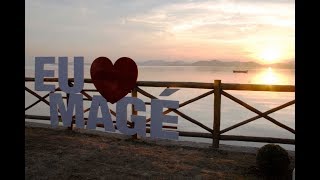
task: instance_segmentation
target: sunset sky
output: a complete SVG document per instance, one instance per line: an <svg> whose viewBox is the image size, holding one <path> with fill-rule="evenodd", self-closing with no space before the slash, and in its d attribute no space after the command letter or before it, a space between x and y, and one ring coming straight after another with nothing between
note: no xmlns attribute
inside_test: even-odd
<svg viewBox="0 0 320 180"><path fill-rule="evenodd" d="M91 62L98 56L106 56L113 61L124 56L130 57L136 61L157 60L180 61L214 60L212 59L225 60L254 61L260 63L271 63L294 59L295 53L295 2L291 0L212 0L208 1L200 0L195 1L189 0L96 0L92 1L84 0L26 0L25 8L26 12L25 20L26 32L26 59L31 60L36 56L84 56L86 61Z"/></svg>

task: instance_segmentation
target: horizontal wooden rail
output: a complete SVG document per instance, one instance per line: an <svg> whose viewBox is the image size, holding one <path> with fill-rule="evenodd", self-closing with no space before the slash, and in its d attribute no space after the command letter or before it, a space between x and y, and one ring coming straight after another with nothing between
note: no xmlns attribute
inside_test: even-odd
<svg viewBox="0 0 320 180"><path fill-rule="evenodd" d="M58 82L58 78L43 78L43 81L46 82ZM25 77L25 82L30 82L35 81L35 78L33 77ZM92 80L88 78L84 78L84 83L92 83ZM68 78L69 83L70 82L74 82L74 78Z"/></svg>
<svg viewBox="0 0 320 180"><path fill-rule="evenodd" d="M259 137L243 136L225 135L220 135L220 140L231 141L247 141L251 142L270 143L277 143L286 144L290 144L294 145L295 144L295 140L293 139L284 139L269 137ZM177 131L179 132L179 136L189 137L208 138L212 139L212 134L208 133L197 132L193 132ZM147 133L150 133L150 129L147 129Z"/></svg>
<svg viewBox="0 0 320 180"><path fill-rule="evenodd" d="M220 135L220 139L222 140L239 141L245 141L256 142L269 143L273 143L290 144L295 144L295 140L293 139L274 138L272 137L259 137L245 136L227 135Z"/></svg>
<svg viewBox="0 0 320 180"><path fill-rule="evenodd" d="M189 82L165 82L147 81L137 81L137 86L156 87L172 87L189 88L194 88L209 89L213 89L213 83L207 83Z"/></svg>
<svg viewBox="0 0 320 180"><path fill-rule="evenodd" d="M287 139L268 137L259 137L245 136L227 135L220 135L220 140L231 141L246 141L253 142L268 143L272 143L291 144L295 145L295 140L293 139ZM196 137L209 138L211 139L213 134L209 133L195 132L191 132L179 131L179 136L192 137Z"/></svg>
<svg viewBox="0 0 320 180"><path fill-rule="evenodd" d="M255 91L263 91L284 92L295 92L295 86L293 85L272 85L250 84L241 84L225 83L221 83L221 89L224 90L234 90ZM209 89L214 89L214 83L210 83L188 82L173 82L145 81L137 81L137 86L146 87L173 87L188 88ZM58 82L58 78L44 78L45 83L46 82ZM28 82L33 81L36 79L32 77L25 77L25 81ZM86 78L84 80L85 83L92 83L92 79ZM69 78L69 81L73 82L75 78ZM91 89L86 91L95 91L97 90Z"/></svg>
<svg viewBox="0 0 320 180"><path fill-rule="evenodd" d="M212 139L212 134L210 133L194 132L179 131L179 136L191 137L195 137L208 138Z"/></svg>
<svg viewBox="0 0 320 180"><path fill-rule="evenodd" d="M232 84L222 83L221 86L223 90L237 90L254 91L265 91L282 92L295 92L295 86L291 85L268 85L250 84Z"/></svg>
<svg viewBox="0 0 320 180"><path fill-rule="evenodd" d="M34 115L27 115L26 113L25 118L26 119L30 119L39 120L46 121L50 121L50 116ZM177 129L177 127L175 126L163 125L162 128L171 129ZM85 124L86 124L86 123L88 119L89 118L84 118L85 122L84 120ZM146 124L146 127L150 127L150 124ZM104 125L102 124L98 127L104 127ZM113 121L113 123L116 123L116 121ZM60 118L61 118L61 116L57 116ZM130 125L129 122L128 124Z"/></svg>
<svg viewBox="0 0 320 180"><path fill-rule="evenodd" d="M44 120L50 120L50 116L46 116L36 115L29 115L25 114L25 118L27 119L31 119Z"/></svg>

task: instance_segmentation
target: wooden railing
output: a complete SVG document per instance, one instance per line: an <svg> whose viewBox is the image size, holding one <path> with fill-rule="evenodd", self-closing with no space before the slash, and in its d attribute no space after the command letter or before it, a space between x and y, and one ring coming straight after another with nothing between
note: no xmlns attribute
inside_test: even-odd
<svg viewBox="0 0 320 180"><path fill-rule="evenodd" d="M260 111L246 103L226 92L226 90L258 91L289 92L295 92L295 86L289 85L267 85L245 84L239 84L221 83L221 80L215 80L214 83L181 82L164 82L142 81L138 81L135 88L131 92L131 97L137 97L138 93L152 99L158 99L154 96L139 87L174 87L187 88L210 89L210 91L188 100L179 104L179 108L177 109L168 109L163 112L164 115L172 112L192 123L208 131L208 133L179 131L179 136L212 138L212 148L219 148L219 141L222 140L246 141L257 142L275 143L286 144L295 144L295 139L290 139L266 137L240 136L232 135L224 135L224 133L258 119L262 117L282 128L294 134L295 134L295 130L269 116L270 114L289 106L295 104L295 99L289 102L264 112ZM222 95L226 97L257 114L258 115L221 130L220 128L221 116L221 97ZM183 113L178 109L212 94L214 94L214 105L213 110L214 114L213 123L213 127L211 128L205 125L199 121ZM49 103L46 99L49 95L49 93L43 96L38 95L37 93L25 86L25 90L39 99L37 101L25 108L25 111L31 108L41 101L49 105ZM86 92L97 92L97 89L84 89L80 92L83 94L85 100L91 101L93 97ZM50 120L50 116L45 116L29 115L25 114L25 119ZM44 82L58 82L58 78L44 78ZM150 118L146 119L147 127L146 133L150 133ZM30 77L26 77L24 82L34 82L35 79ZM163 128L176 129L178 127L170 126L163 126ZM85 79L84 83L92 83L92 79ZM116 116L116 112L110 109L110 113L114 116ZM70 77L69 82L70 87L74 79ZM73 119L70 130L76 122ZM128 120L128 125L133 126L132 122ZM98 127L103 127L103 124L97 124ZM84 113L90 110L90 108L86 108ZM56 88L55 91L61 91L60 88ZM132 107L132 114L136 114L138 112L134 112ZM150 102L145 102L146 105L150 105ZM69 96L67 93L66 97L67 101ZM88 118L84 118L86 124ZM137 138L135 135L133 138Z"/></svg>

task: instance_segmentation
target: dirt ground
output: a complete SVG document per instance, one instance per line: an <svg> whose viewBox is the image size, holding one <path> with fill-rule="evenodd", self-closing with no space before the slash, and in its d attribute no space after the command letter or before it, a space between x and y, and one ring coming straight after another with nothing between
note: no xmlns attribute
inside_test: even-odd
<svg viewBox="0 0 320 180"><path fill-rule="evenodd" d="M255 165L255 153L234 152L221 150L214 150L210 148L191 147L172 145L161 145L143 140L133 140L129 137L121 138L114 136L103 136L95 134L85 133L63 129L56 129L26 126L25 129L25 178L28 179L264 179ZM291 172L294 165L294 158L291 157ZM291 179L290 175L284 179Z"/></svg>

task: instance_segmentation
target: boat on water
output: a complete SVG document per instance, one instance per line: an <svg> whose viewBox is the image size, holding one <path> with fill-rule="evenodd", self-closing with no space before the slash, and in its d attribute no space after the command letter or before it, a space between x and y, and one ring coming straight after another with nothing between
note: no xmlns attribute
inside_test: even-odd
<svg viewBox="0 0 320 180"><path fill-rule="evenodd" d="M248 70L233 70L233 73L248 73Z"/></svg>

